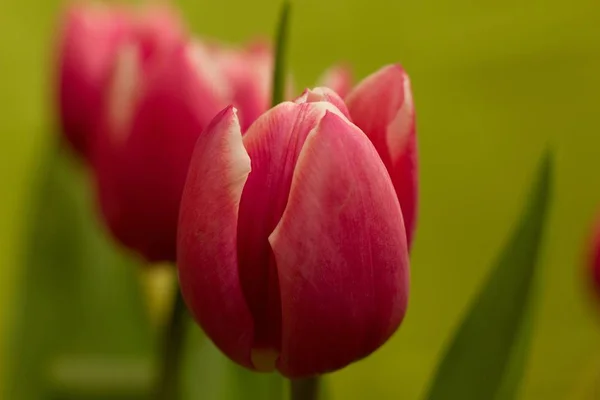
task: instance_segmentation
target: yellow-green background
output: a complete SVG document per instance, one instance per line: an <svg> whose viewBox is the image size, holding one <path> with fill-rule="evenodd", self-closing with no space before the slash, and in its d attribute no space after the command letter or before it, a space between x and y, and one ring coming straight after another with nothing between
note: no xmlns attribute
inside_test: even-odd
<svg viewBox="0 0 600 400"><path fill-rule="evenodd" d="M522 393L524 399L592 399L591 387L600 380L600 304L591 303L585 286L582 261L589 228L600 201L600 112L600 2L596 0L532 0L486 1L464 0L295 0L288 61L300 86L310 85L325 67L341 59L350 62L359 78L390 62L402 62L412 79L418 117L421 169L420 223L413 254L410 311L403 325L393 339L372 357L330 377L334 399L386 398L416 399L423 391L441 350L509 233L543 148L552 144L556 155L555 195L544 247L541 279L531 352ZM35 163L52 132L51 83L53 39L58 0L1 0L0 5L0 328L0 341L5 339L21 248ZM276 21L279 0L179 0L182 10L195 32L238 42L254 34L271 34Z"/></svg>

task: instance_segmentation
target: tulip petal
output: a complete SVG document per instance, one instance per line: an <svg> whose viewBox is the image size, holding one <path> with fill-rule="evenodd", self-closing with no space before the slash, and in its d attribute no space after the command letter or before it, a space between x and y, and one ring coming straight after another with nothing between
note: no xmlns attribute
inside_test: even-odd
<svg viewBox="0 0 600 400"><path fill-rule="evenodd" d="M146 60L186 39L185 27L182 19L178 12L172 7L165 4L160 4L150 4L142 8L135 16L132 32L134 41L139 44L142 59Z"/></svg>
<svg viewBox="0 0 600 400"><path fill-rule="evenodd" d="M350 119L349 111L344 101L336 92L331 89L327 87L317 87L313 89L306 89L300 97L295 100L295 103L300 104L306 103L323 102L328 102L336 106L342 113L346 118Z"/></svg>
<svg viewBox="0 0 600 400"><path fill-rule="evenodd" d="M294 170L299 153L309 132L317 126L318 122L327 110L340 113L332 104L324 102L299 105L291 102L284 102L262 115L249 129L244 137L244 143L252 162L252 170L244 188L240 205L238 233L240 275L245 295L254 319L256 328L254 342L256 349L273 349L279 352L280 344L280 314L278 278L268 238L276 226L286 206Z"/></svg>
<svg viewBox="0 0 600 400"><path fill-rule="evenodd" d="M346 101L353 122L364 131L374 145L383 161L390 175L400 202L405 221L409 246L411 245L416 223L418 196L418 166L414 108L409 80L403 69L398 65L390 65L369 76L356 86L352 92L347 96Z"/></svg>
<svg viewBox="0 0 600 400"><path fill-rule="evenodd" d="M409 276L409 261L402 214L391 181L379 156L365 135L355 126L337 115L326 113L316 130L309 135L297 163L287 206L279 223L269 239L278 269L282 312L282 349L277 369L287 377L300 377L332 371L368 355L380 346L395 330L403 318L407 303Z"/></svg>
<svg viewBox="0 0 600 400"><path fill-rule="evenodd" d="M253 323L243 295L238 274L237 239L237 225L240 197L250 170L250 160L243 146L239 123L234 108L228 107L218 115L198 139L187 178L181 205L178 235L178 266L181 289L186 302L194 317L217 346L233 360L252 369L250 358L253 332Z"/></svg>
<svg viewBox="0 0 600 400"><path fill-rule="evenodd" d="M122 146L127 139L131 127L130 125L134 112L142 82L142 69L140 55L138 47L131 43L124 43L119 49L116 55L111 76L105 90L106 123L108 124L108 135L105 139L109 141L112 146Z"/></svg>
<svg viewBox="0 0 600 400"><path fill-rule="evenodd" d="M333 90L342 98L346 97L352 88L352 73L349 67L345 65L336 65L325 71L318 81L318 85L327 87Z"/></svg>

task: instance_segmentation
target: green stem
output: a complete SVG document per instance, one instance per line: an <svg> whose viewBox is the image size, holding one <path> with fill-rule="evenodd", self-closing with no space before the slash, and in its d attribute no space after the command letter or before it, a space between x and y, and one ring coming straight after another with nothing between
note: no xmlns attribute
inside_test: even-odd
<svg viewBox="0 0 600 400"><path fill-rule="evenodd" d="M161 345L157 381L155 391L155 400L178 400L181 398L179 380L184 339L186 315L186 306L178 286L177 292L169 322L166 328Z"/></svg>
<svg viewBox="0 0 600 400"><path fill-rule="evenodd" d="M313 377L310 378L291 380L291 400L319 400L320 384L320 377Z"/></svg>
<svg viewBox="0 0 600 400"><path fill-rule="evenodd" d="M287 41L288 31L288 25L291 3L290 5L290 0L284 0L280 16L280 18L275 40L276 44L273 75L272 90L272 107L280 103L284 100L285 82L285 49Z"/></svg>

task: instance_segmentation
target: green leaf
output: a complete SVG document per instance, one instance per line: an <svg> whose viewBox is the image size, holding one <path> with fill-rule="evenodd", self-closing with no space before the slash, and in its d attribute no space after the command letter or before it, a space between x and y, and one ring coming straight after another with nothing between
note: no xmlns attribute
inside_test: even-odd
<svg viewBox="0 0 600 400"><path fill-rule="evenodd" d="M280 375L273 373L268 374L249 371L235 364L223 355L194 323L190 323L186 340L182 391L184 400L280 400L284 398L284 380Z"/></svg>
<svg viewBox="0 0 600 400"><path fill-rule="evenodd" d="M276 46L274 70L273 69L272 96L272 105L274 106L280 103L284 100L285 82L286 84L285 73L285 54L288 37L288 29L291 4L290 0L284 0L284 1L281 11L280 18L275 40Z"/></svg>
<svg viewBox="0 0 600 400"><path fill-rule="evenodd" d="M66 150L53 145L38 167L40 175L34 189L28 217L28 228L18 286L16 307L9 337L9 362L6 380L1 398L25 400L35 400L52 397L86 399L82 393L72 396L62 392L65 387L55 379L64 371L65 360L98 359L103 360L149 358L153 343L153 334L144 305L137 277L137 265L108 239L100 225L86 169L76 162ZM95 392L94 396L104 398L110 393Z"/></svg>
<svg viewBox="0 0 600 400"><path fill-rule="evenodd" d="M516 230L500 256L485 286L473 303L441 362L427 398L431 400L459 399L464 400L499 399L511 399L515 397L522 373L527 336L532 293L536 266L551 194L550 189L552 178L552 162L550 154L546 154L542 161L526 207Z"/></svg>

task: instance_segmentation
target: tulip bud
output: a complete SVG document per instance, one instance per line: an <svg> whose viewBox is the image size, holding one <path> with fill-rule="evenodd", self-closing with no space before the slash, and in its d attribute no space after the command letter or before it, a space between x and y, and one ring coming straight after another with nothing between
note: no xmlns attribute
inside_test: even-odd
<svg viewBox="0 0 600 400"><path fill-rule="evenodd" d="M94 166L101 210L111 233L124 245L136 251L150 262L175 261L177 220L181 195L189 163L196 139L210 121L227 103L221 89L225 86L208 58L207 53L200 45L179 43L175 46L164 46L160 41L154 48L147 43L133 42L121 48L109 85L102 119L94 148Z"/></svg>
<svg viewBox="0 0 600 400"><path fill-rule="evenodd" d="M415 231L418 200L418 161L414 107L409 78L400 65L389 65L366 78L355 87L345 99L352 121L365 132L377 150L390 175L401 205L404 218L408 243L410 248Z"/></svg>
<svg viewBox="0 0 600 400"><path fill-rule="evenodd" d="M75 150L83 156L87 158L90 137L101 101L102 88L105 82L118 45L127 34L128 28L127 14L120 9L99 5L78 5L69 9L64 18L59 54L59 71L58 94L59 111L62 127L65 137Z"/></svg>
<svg viewBox="0 0 600 400"><path fill-rule="evenodd" d="M320 374L341 368L372 353L390 337L402 321L407 305L409 278L409 260L402 214L391 180L380 157L363 132L349 121L334 104L343 104L343 100L331 98L336 93L323 91L308 94L294 102L281 103L258 118L243 136L235 108L229 107L216 116L197 141L182 197L178 235L178 267L182 293L191 312L207 334L222 351L238 364L257 371L277 370L285 376L295 378ZM322 96L330 96L331 101L320 101Z"/></svg>

